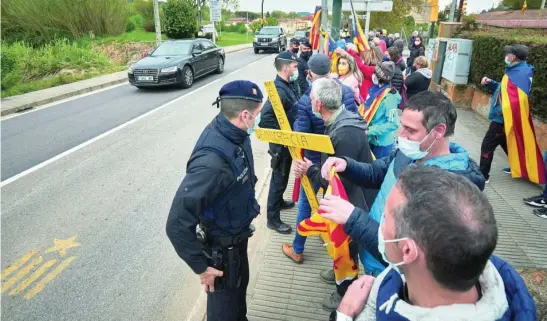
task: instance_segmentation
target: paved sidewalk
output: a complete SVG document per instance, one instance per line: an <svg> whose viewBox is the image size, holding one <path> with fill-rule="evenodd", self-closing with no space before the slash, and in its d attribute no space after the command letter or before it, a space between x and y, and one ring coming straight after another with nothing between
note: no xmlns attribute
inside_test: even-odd
<svg viewBox="0 0 547 321"><path fill-rule="evenodd" d="M262 250L257 253L256 265L251 267L252 280L248 292L248 320L253 321L271 320L286 321L327 321L329 313L323 310L321 304L322 300L336 288L332 285L328 285L321 281L318 271L331 267L332 263L318 237L309 237L306 243L304 264L297 265L284 256L280 246L284 242L292 242L294 235L281 235L266 229L263 237L269 239ZM536 217L532 212L532 208L523 203L522 198L541 194L540 187L518 179L513 179L501 171L509 162L500 148L496 153L492 168L491 181L487 186L485 192L493 205L498 222L499 234L498 244L495 253L517 267L536 267L547 268L547 220ZM458 120L454 141L468 149L472 158L478 161L480 154L480 146L489 122L469 110L458 109ZM282 219L293 226L296 221L296 208L282 212ZM291 198L293 178L284 197Z"/></svg>
<svg viewBox="0 0 547 321"><path fill-rule="evenodd" d="M117 84L127 82L127 70L115 73L101 76L63 85L24 94L1 99L1 116L5 116L14 113L19 112L78 95L94 91ZM247 49L252 48L252 44L245 44L225 47L224 48L226 54Z"/></svg>

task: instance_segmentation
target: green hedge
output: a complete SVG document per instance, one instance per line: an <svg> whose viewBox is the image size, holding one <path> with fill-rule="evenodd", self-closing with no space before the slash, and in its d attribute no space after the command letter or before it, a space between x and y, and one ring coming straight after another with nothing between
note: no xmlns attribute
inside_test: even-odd
<svg viewBox="0 0 547 321"><path fill-rule="evenodd" d="M537 33L543 33L540 31L522 30L514 31L511 29L498 30L478 31L459 36L473 40L473 50L471 64L470 77L469 81L474 84L479 88L486 90L486 88L480 84L482 77L487 76L495 80L500 81L505 72L505 68L503 46L517 43L527 45L530 49L530 53L528 58L528 62L535 67L531 95L531 100L532 112L536 117L547 120L547 37Z"/></svg>

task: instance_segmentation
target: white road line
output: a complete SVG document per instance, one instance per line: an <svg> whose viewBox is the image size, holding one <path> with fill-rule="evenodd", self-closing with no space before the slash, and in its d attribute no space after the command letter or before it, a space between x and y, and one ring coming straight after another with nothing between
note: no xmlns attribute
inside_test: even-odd
<svg viewBox="0 0 547 321"><path fill-rule="evenodd" d="M22 116L44 109L74 100L106 91L112 89L129 84L127 80L125 82L113 85L103 88L85 93L77 95L53 102L35 107L31 109L26 110L1 117L1 121L2 121ZM226 54L227 56L245 51L246 50L242 50Z"/></svg>
<svg viewBox="0 0 547 321"><path fill-rule="evenodd" d="M228 74L192 91L174 99L158 107L143 114L124 123L101 134L66 151L51 158L28 169L5 180L0 182L0 188L1 188L22 178L50 164L87 146L124 128L134 123L163 109L171 104L183 99L190 95L210 86L228 77L269 57L271 55L268 55L263 58L257 60Z"/></svg>

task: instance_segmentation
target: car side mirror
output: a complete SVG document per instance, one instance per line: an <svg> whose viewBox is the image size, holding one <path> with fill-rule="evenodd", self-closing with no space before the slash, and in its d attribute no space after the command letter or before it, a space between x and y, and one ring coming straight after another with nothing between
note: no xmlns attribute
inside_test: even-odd
<svg viewBox="0 0 547 321"><path fill-rule="evenodd" d="M154 49L150 49L146 54L146 56L149 56L153 53Z"/></svg>
<svg viewBox="0 0 547 321"><path fill-rule="evenodd" d="M192 53L194 56L199 55L203 52L202 51L201 49L194 48L196 49L193 49Z"/></svg>
<svg viewBox="0 0 547 321"><path fill-rule="evenodd" d="M255 35L258 35L259 33L259 31L257 31L256 30Z"/></svg>

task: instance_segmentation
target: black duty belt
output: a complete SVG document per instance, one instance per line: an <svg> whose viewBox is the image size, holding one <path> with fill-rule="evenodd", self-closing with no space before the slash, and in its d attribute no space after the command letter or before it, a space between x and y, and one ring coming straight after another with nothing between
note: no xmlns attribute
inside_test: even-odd
<svg viewBox="0 0 547 321"><path fill-rule="evenodd" d="M252 236L255 230L253 225L252 225L244 231L235 235L221 236L211 236L213 246L230 247L238 245L248 240L248 238Z"/></svg>

